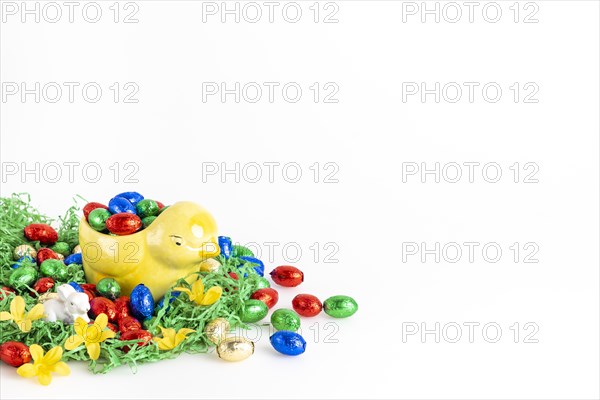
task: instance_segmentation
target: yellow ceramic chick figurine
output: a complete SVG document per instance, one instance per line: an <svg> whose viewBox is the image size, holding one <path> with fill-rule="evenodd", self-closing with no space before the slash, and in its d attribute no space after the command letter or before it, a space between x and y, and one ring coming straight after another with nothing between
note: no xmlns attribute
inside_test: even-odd
<svg viewBox="0 0 600 400"><path fill-rule="evenodd" d="M102 279L107 277L114 278L120 285L122 295L129 295L135 286L142 283L150 289L155 300L162 298L167 290L179 279L199 270L201 263L211 257L218 256L220 251L217 240L217 227L214 219L205 209L192 202L178 202L167 208L145 229L134 234L123 236L114 236L98 232L91 228L84 217L79 226L79 239L82 250L83 265L87 282L96 284Z"/></svg>

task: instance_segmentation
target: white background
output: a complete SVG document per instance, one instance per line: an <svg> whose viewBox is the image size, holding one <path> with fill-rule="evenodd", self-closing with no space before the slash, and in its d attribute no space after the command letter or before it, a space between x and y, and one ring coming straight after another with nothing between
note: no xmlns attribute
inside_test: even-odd
<svg viewBox="0 0 600 400"><path fill-rule="evenodd" d="M336 1L338 23L323 23L325 2L320 3L319 23L313 21L312 1L299 3L303 13L299 23L285 22L279 5L270 24L262 1L263 18L257 24L207 15L203 23L203 3L190 1L136 1L138 23L123 23L125 1L116 24L110 2L99 2L103 12L100 22L90 24L81 17L82 1L70 24L66 12L58 23L4 14L1 29L1 82L21 84L59 82L98 83L104 91L98 103L86 102L78 89L71 104L66 91L57 103L18 94L1 99L2 196L28 191L41 211L56 216L71 205L74 194L102 203L123 190L135 190L165 203L191 199L207 207L217 219L221 232L240 242L278 242L272 261L263 249L267 270L290 261L281 251L285 243L298 243L303 255L295 264L306 273L305 283L297 289L281 289L279 306L288 307L295 293L312 293L323 299L335 294L349 294L358 301L361 310L349 320L337 320L336 343L325 343L327 316L302 320L308 351L297 359L280 356L270 346L266 330L257 342L255 356L239 364L225 363L212 354L190 356L139 367L136 375L126 366L101 377L90 374L83 364L71 363L72 376L55 378L49 388L19 377L11 366L0 366L0 397L5 398L455 398L599 398L598 148L599 4L594 1L537 1L533 6L520 2L519 22L514 22L513 2L497 2L503 14L496 24L483 19L481 2L470 24L467 7L460 2L463 18L455 24L429 15L423 24L419 15L402 15L409 5L393 1ZM213 96L203 103L203 82L241 82L296 82L304 89L297 103L284 101L279 88L272 104L266 94L256 103ZM411 96L403 103L403 82L449 83L479 82L471 103L466 90L458 103ZM403 163L436 164L479 162L472 184L466 175L457 183L416 175L402 179ZM471 263L465 248L460 261L403 254L403 242L436 244L479 242ZM136 83L138 103L113 102L112 83ZM336 103L313 102L313 82L337 84ZM214 163L233 169L236 161L247 167L238 184L233 175L202 176ZM254 163L281 162L270 183L264 166L261 181L251 184ZM481 87L490 81L501 85L502 97L495 104L482 98ZM402 337L410 323L432 329L440 323L439 344L433 334ZM487 183L480 170L485 163L498 163L503 174L497 183ZM481 250L485 243L496 243L503 250L499 262L485 261ZM524 183L524 163L536 164L538 183ZM281 165L296 162L303 174L296 184L292 171L283 177ZM94 174L82 175L82 165L100 165L102 177L93 183ZM484 337L481 327L487 323L499 324L503 333L495 344L493 328ZM536 103L524 103L527 82L537 85ZM125 180L125 162L137 165L134 184ZM331 263L325 258L329 241L339 248ZM524 257L537 245L536 263L524 263ZM324 183L326 173L337 167L336 183ZM526 344L528 321L540 328ZM470 344L467 322L480 323ZM461 338L454 344L453 322L463 327ZM50 162L62 165L59 182L52 183L55 173ZM516 104L510 87L517 81L522 89ZM72 183L65 162L78 162ZM537 5L536 24L522 21ZM521 249L516 263L510 247L517 241ZM520 162L518 184L510 166ZM39 173L21 175L23 168L35 169L39 162ZM310 167L318 161L321 174L316 178ZM311 246L316 242L322 248L316 259ZM318 321L319 338L308 328ZM514 323L519 323L519 338L515 344ZM122 172L115 179L113 164Z"/></svg>

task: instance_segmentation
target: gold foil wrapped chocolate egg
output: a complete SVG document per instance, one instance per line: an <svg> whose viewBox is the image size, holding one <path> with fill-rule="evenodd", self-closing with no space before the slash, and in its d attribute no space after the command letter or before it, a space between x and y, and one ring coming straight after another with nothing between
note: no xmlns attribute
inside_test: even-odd
<svg viewBox="0 0 600 400"><path fill-rule="evenodd" d="M248 340L241 337L232 337L224 340L217 346L217 352L220 358L227 361L241 361L251 356L254 352L254 343Z"/></svg>
<svg viewBox="0 0 600 400"><path fill-rule="evenodd" d="M200 263L200 271L205 272L214 272L218 270L221 265L221 263L217 260L213 258L210 258Z"/></svg>
<svg viewBox="0 0 600 400"><path fill-rule="evenodd" d="M217 345L226 338L227 333L230 329L230 324L226 319L222 318L218 318L213 320L206 325L204 331L206 333L208 340Z"/></svg>
<svg viewBox="0 0 600 400"><path fill-rule="evenodd" d="M72 254L77 254L82 253L82 250L80 245L79 244L75 246L72 251Z"/></svg>
<svg viewBox="0 0 600 400"><path fill-rule="evenodd" d="M28 255L34 259L35 259L37 255L37 252L32 246L25 244L15 247L13 255L15 260L17 260L22 257Z"/></svg>

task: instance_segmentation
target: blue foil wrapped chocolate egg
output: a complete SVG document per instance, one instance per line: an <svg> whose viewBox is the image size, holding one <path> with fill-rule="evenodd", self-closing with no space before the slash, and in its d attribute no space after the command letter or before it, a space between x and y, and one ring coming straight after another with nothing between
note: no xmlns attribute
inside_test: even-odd
<svg viewBox="0 0 600 400"><path fill-rule="evenodd" d="M136 214L136 207L126 198L117 196L113 198L109 201L108 207L109 211L113 214L124 213Z"/></svg>
<svg viewBox="0 0 600 400"><path fill-rule="evenodd" d="M73 281L67 283L72 287L78 292L83 293L84 291L84 289L77 283Z"/></svg>
<svg viewBox="0 0 600 400"><path fill-rule="evenodd" d="M227 260L228 259L232 256L233 248L231 238L224 236L219 236L218 239L218 244L220 248L220 254L224 256Z"/></svg>
<svg viewBox="0 0 600 400"><path fill-rule="evenodd" d="M144 199L144 196L139 193L134 191L129 191L131 192L124 192L117 195L114 197L121 197L127 199L131 204L135 205L139 202Z"/></svg>
<svg viewBox="0 0 600 400"><path fill-rule="evenodd" d="M254 265L254 269L257 273L258 275L263 276L264 276L264 269L265 271L264 263L260 260L256 258L248 256L244 256L240 257L240 259L245 261Z"/></svg>
<svg viewBox="0 0 600 400"><path fill-rule="evenodd" d="M301 354L305 352L306 346L306 342L304 338L299 334L295 332L282 330L274 333L270 338L271 344L275 350L285 355L296 356Z"/></svg>
<svg viewBox="0 0 600 400"><path fill-rule="evenodd" d="M82 254L80 253L75 253L77 254L72 254L68 256L64 259L64 263L67 265L74 264L78 264L82 265Z"/></svg>
<svg viewBox="0 0 600 400"><path fill-rule="evenodd" d="M140 320L143 320L151 318L154 308L154 302L151 291L143 284L138 284L132 291L130 297L130 306L133 316Z"/></svg>

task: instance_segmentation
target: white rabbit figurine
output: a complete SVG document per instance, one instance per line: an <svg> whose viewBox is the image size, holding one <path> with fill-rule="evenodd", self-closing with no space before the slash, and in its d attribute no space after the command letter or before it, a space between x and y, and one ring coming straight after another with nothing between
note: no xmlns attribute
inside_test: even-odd
<svg viewBox="0 0 600 400"><path fill-rule="evenodd" d="M58 298L52 298L44 302L45 320L51 322L60 321L71 324L79 317L83 319L87 322L91 322L87 314L90 308L89 299L85 293L77 292L70 284L62 284L57 289Z"/></svg>

